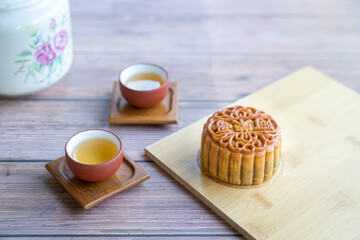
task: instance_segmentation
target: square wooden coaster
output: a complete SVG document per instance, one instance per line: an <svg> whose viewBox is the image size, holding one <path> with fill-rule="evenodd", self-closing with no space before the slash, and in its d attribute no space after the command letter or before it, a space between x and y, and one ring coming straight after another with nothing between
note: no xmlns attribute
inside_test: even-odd
<svg viewBox="0 0 360 240"><path fill-rule="evenodd" d="M115 80L114 84L109 118L109 123L114 124L166 124L177 123L178 119L178 88L177 83L173 82L170 83L169 91L165 98L160 103L153 107L147 108L138 108L131 105L123 98L120 91L119 82Z"/></svg>
<svg viewBox="0 0 360 240"><path fill-rule="evenodd" d="M360 227L360 186L360 163L359 159L360 149L360 95L312 68L306 67L232 104L237 105L250 106L263 110L274 117L281 127L283 139L282 144L283 171L277 179L264 186L246 189L233 188L215 182L202 173L197 164L197 155L200 148L201 136L206 117L175 133L145 148L147 155L248 239L265 239L269 240L286 239L358 239Z"/></svg>
<svg viewBox="0 0 360 240"><path fill-rule="evenodd" d="M118 171L110 178L100 182L88 182L78 179L71 171L65 161L65 156L46 164L45 167L49 172L67 191L80 205L83 209L89 209L96 205L113 196L142 182L150 178L147 172L136 163L125 153L124 154L123 161Z"/></svg>

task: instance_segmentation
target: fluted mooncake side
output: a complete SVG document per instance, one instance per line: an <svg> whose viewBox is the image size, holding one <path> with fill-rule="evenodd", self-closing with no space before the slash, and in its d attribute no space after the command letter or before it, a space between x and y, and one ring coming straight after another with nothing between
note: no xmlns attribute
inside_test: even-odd
<svg viewBox="0 0 360 240"><path fill-rule="evenodd" d="M203 129L201 141L201 150L200 155L202 168L215 178L221 181L231 184L245 186L262 184L272 178L278 171L280 166L281 150L281 132L280 128L274 119L269 115L264 112L251 107L234 106L215 112L206 122Z"/></svg>

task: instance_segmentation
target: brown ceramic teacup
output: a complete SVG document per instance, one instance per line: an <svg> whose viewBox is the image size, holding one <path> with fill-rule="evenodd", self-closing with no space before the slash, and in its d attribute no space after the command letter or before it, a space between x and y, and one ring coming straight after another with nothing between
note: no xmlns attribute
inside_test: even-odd
<svg viewBox="0 0 360 240"><path fill-rule="evenodd" d="M123 145L119 137L115 134L109 131L100 129L88 129L75 134L66 142L65 149L66 161L68 166L75 176L83 180L91 182L101 181L106 179L112 176L119 168L122 162L123 158ZM96 164L88 164L77 161L74 156L74 152L78 145L84 141L91 139L97 139L100 138L104 138L113 142L116 146L118 150L117 154L111 159L102 163Z"/></svg>
<svg viewBox="0 0 360 240"><path fill-rule="evenodd" d="M165 97L169 89L169 77L167 71L161 67L153 64L135 64L129 66L122 70L119 76L120 89L123 96L131 105L142 108L152 107L161 102ZM152 89L142 89L140 90L129 86L129 82L137 75L141 75L142 74L154 74L158 76L162 79L161 85Z"/></svg>

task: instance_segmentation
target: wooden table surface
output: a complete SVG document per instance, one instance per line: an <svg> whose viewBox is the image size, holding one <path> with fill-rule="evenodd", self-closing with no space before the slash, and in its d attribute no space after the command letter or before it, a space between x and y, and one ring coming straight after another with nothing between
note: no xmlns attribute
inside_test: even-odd
<svg viewBox="0 0 360 240"><path fill-rule="evenodd" d="M259 89L304 66L311 65L356 91L360 92L360 2L355 0L302 0L282 1L225 0L221 1L210 0L154 1L75 0L71 2L74 49L74 61L70 72L65 78L50 88L30 96L19 98L0 98L0 237L43 237L54 238L79 237L149 239L237 239L241 237L237 232L154 163L144 155L144 147L174 132L228 104ZM46 163L64 155L64 143L73 133L88 128L101 128L113 130L123 139L125 151L139 163L151 176L149 180L112 198L85 212L43 167ZM107 124L113 83L122 68L130 63L147 62L159 64L168 70L171 80L179 83L179 124L160 126L120 126Z"/></svg>

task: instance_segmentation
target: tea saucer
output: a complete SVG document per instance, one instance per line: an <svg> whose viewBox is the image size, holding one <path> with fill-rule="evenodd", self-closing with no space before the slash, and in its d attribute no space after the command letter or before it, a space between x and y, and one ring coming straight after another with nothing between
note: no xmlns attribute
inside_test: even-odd
<svg viewBox="0 0 360 240"><path fill-rule="evenodd" d="M96 205L113 196L142 182L150 178L147 172L143 169L124 152L123 161L118 171L112 176L104 181L96 182L87 182L79 179L72 173L67 164L64 156L46 164L45 167L49 172L68 192L80 205L83 209L89 209Z"/></svg>
<svg viewBox="0 0 360 240"><path fill-rule="evenodd" d="M113 91L109 119L109 123L114 124L166 124L177 123L178 117L178 86L176 82L171 82L170 85L169 90L165 98L158 104L152 107L146 108L138 108L131 105L122 97L120 90L119 82L115 80L113 87Z"/></svg>

